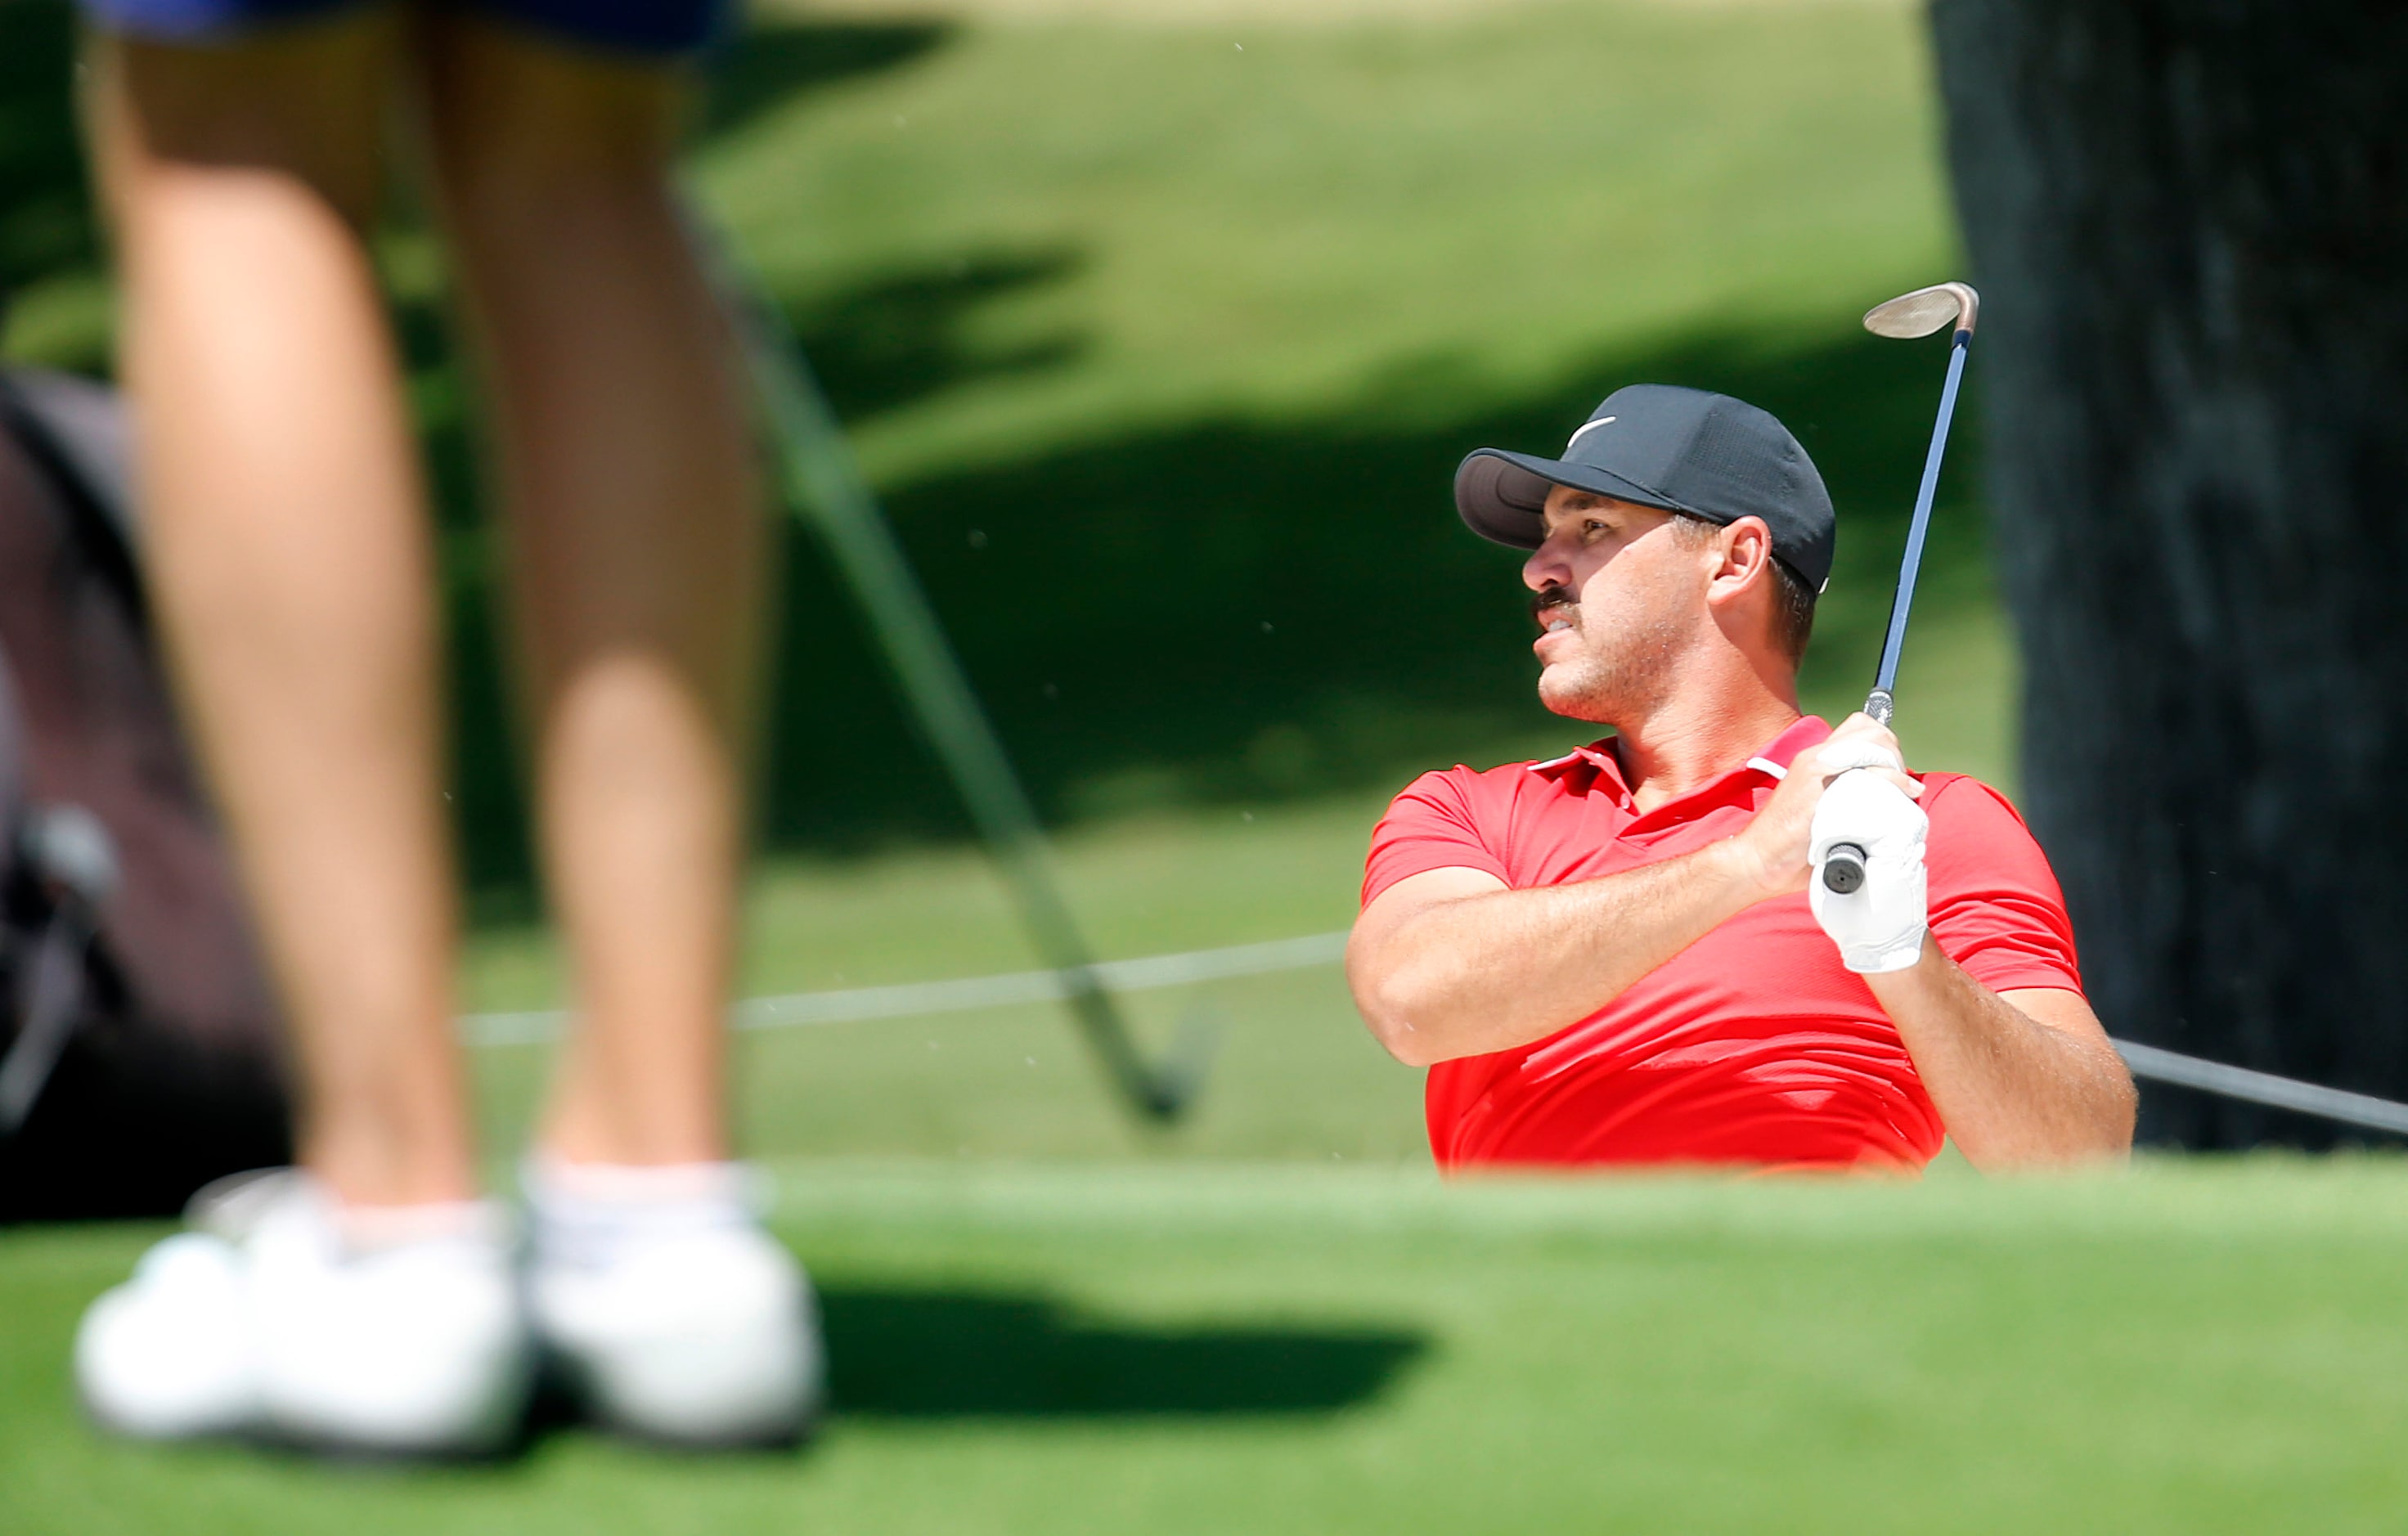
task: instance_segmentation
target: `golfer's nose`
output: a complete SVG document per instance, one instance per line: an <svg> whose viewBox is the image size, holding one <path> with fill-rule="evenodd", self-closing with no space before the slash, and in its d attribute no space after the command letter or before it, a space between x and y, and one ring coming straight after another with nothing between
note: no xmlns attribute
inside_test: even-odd
<svg viewBox="0 0 2408 1536"><path fill-rule="evenodd" d="M1556 539L1551 537L1528 556L1522 569L1522 578L1528 590L1539 592L1550 586L1570 587L1572 583L1570 564Z"/></svg>

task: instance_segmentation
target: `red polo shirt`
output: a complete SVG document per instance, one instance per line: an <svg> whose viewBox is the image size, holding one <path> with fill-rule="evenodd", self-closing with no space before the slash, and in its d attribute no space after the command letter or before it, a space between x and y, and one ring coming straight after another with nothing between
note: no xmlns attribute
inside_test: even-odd
<svg viewBox="0 0 2408 1536"><path fill-rule="evenodd" d="M1716 1164L1919 1169L1939 1151L1945 1132L1896 1029L1861 978L1847 970L1800 893L1758 903L1726 922L1584 1019L1527 1046L1440 1063L1428 1072L1426 1113L1434 1154L1442 1169L1501 1164ZM1641 815L1633 805L1611 739L1550 762L1426 773L1397 797L1372 837L1362 901L1415 873L1451 866L1484 870L1516 889L1584 882L1687 853L1741 831L1766 802L1793 755L1830 734L1826 722L1807 716L1749 760L1696 792ZM2041 850L2002 796L1971 777L1923 774L1930 925L1942 951L1989 989L2081 988L2073 940L2058 887Z"/></svg>

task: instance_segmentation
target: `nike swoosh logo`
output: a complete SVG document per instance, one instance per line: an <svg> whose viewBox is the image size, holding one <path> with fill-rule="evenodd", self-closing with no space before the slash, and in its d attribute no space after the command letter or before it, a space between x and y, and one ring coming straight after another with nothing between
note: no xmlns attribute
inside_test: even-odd
<svg viewBox="0 0 2408 1536"><path fill-rule="evenodd" d="M1568 440L1565 452L1569 452L1585 434L1597 428L1611 423L1618 419L1613 416L1606 416L1588 422L1575 431Z"/></svg>

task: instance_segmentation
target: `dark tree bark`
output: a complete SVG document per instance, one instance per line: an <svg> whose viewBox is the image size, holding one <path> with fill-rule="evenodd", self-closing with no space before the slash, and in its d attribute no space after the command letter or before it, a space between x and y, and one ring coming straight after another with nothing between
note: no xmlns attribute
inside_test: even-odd
<svg viewBox="0 0 2408 1536"><path fill-rule="evenodd" d="M1984 371L1996 541L2027 667L2023 792L2028 814L2064 882L2095 1005L2114 1034L2217 1059L2395 1098L2408 1098L2408 7L2315 0L1934 0L1933 16L1955 184L1984 315L1974 365ZM2171 1090L2144 1092L2143 1137L2207 1147L2330 1141L2320 1123Z"/></svg>

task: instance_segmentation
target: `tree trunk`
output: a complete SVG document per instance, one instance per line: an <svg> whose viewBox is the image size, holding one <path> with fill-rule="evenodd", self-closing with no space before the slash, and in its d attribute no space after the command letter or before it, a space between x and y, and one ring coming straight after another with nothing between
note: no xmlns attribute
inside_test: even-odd
<svg viewBox="0 0 2408 1536"><path fill-rule="evenodd" d="M2408 1098L2408 9L2322 0L1935 0L1933 15L1951 163L1984 323L1973 352L1984 377L1997 549L2025 654L2024 799L2065 886L2094 1003L2114 1034L2203 1056L2398 1098ZM2143 1137L2202 1147L2332 1141L2321 1123L2171 1089L2144 1092Z"/></svg>

